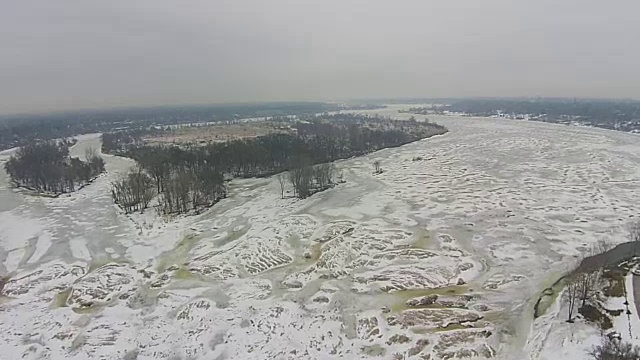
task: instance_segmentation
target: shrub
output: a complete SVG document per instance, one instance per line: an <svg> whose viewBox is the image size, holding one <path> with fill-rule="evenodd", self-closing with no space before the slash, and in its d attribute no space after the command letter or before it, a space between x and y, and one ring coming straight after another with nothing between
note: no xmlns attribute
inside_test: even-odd
<svg viewBox="0 0 640 360"><path fill-rule="evenodd" d="M604 336L601 344L594 347L589 354L591 355L593 359L600 360L640 360L640 347L631 344L617 339L614 339Z"/></svg>

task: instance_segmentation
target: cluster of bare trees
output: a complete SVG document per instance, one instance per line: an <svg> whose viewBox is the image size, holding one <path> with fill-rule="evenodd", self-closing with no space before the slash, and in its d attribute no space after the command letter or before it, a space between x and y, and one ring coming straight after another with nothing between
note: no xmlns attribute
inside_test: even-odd
<svg viewBox="0 0 640 360"><path fill-rule="evenodd" d="M89 149L85 155L85 161L69 156L69 148L73 143L67 140L47 141L34 143L22 147L5 163L5 169L15 185L29 188L41 192L46 192L58 194L75 191L76 187L86 183L105 170L104 160L100 157L94 149Z"/></svg>
<svg viewBox="0 0 640 360"><path fill-rule="evenodd" d="M226 186L224 182L223 174L207 164L204 159L196 159L192 161L186 161L181 157L172 157L171 149L158 147L151 151L138 153L138 167L132 170L118 181L112 184L112 195L115 203L127 212L141 211L148 207L153 198L157 196L158 210L165 214L184 213L213 205L218 201L226 196Z"/></svg>
<svg viewBox="0 0 640 360"><path fill-rule="evenodd" d="M126 174L112 184L112 196L115 203L128 213L136 211L141 211L147 208L155 195L152 179L143 171L141 167L137 167Z"/></svg>
<svg viewBox="0 0 640 360"><path fill-rule="evenodd" d="M294 196L300 198L305 198L317 192L325 190L333 186L334 184L333 180L334 166L332 163L326 163L313 166L308 165L304 166L296 167L290 170L288 175L288 179L292 186L294 191ZM285 187L287 179L283 172L277 175L281 189L281 195L284 199Z"/></svg>
<svg viewBox="0 0 640 360"><path fill-rule="evenodd" d="M584 254L583 258L590 257L596 262L583 271L575 271L566 278L566 288L564 293L564 297L568 304L568 322L572 322L576 310L584 307L590 299L591 299L602 289L602 274L607 265L607 260L606 256L594 256L607 253L613 246L610 242L603 238L595 244Z"/></svg>
<svg viewBox="0 0 640 360"><path fill-rule="evenodd" d="M564 295L568 303L568 322L573 322L574 316L576 310L585 306L588 300L592 298L597 292L600 279L600 274L599 270L594 272L586 273L572 274L567 280L567 286Z"/></svg>
<svg viewBox="0 0 640 360"><path fill-rule="evenodd" d="M162 212L166 214L179 213L183 213L211 206L226 196L227 191L222 174L214 171L204 170L200 172L181 172L174 175L165 180L159 199L159 205Z"/></svg>

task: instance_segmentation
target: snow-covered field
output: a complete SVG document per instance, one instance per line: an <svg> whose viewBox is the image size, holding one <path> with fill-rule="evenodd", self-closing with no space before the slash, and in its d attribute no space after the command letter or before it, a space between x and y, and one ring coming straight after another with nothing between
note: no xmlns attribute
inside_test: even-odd
<svg viewBox="0 0 640 360"><path fill-rule="evenodd" d="M624 242L624 227L638 211L640 147L638 136L596 129L494 119L429 117L450 129L448 134L336 163L347 182L304 200L282 199L276 178L232 181L229 197L201 215L162 221L153 212L127 217L111 203L109 182L133 164L127 159L105 156L108 173L75 194L54 199L25 195L10 189L4 172L0 172L0 275L10 276L0 299L0 359L237 359L428 358L435 359L473 356L512 359L554 359L561 342L545 349L549 326L532 326L533 306L540 292L577 261L578 254L602 237ZM97 135L82 137L72 151L81 155L87 146L100 146ZM396 106L371 112L407 119ZM385 173L372 175L374 160L380 160ZM548 323L562 321L551 316L556 309L553 305L547 313ZM2 152L0 163L9 156Z"/></svg>

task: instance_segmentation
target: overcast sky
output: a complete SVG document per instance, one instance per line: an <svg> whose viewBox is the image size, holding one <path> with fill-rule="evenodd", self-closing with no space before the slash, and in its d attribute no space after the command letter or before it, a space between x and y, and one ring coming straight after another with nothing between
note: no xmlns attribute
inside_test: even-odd
<svg viewBox="0 0 640 360"><path fill-rule="evenodd" d="M113 0L99 1L77 0L0 0L0 113L31 112L80 108L139 105L286 100L321 100L380 97L519 96L618 97L640 98L640 50L638 46L640 1L636 0L335 0L231 0L223 1Z"/></svg>

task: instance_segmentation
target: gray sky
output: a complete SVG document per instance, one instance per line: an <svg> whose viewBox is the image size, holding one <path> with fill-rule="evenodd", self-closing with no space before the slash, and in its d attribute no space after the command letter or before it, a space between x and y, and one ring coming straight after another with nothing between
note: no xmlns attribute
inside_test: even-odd
<svg viewBox="0 0 640 360"><path fill-rule="evenodd" d="M634 0L331 0L235 0L219 1L117 0L99 1L77 0L0 0L0 113L33 112L90 107L279 100L323 100L376 97L517 96L620 97L640 98L640 51L638 47L640 1Z"/></svg>

